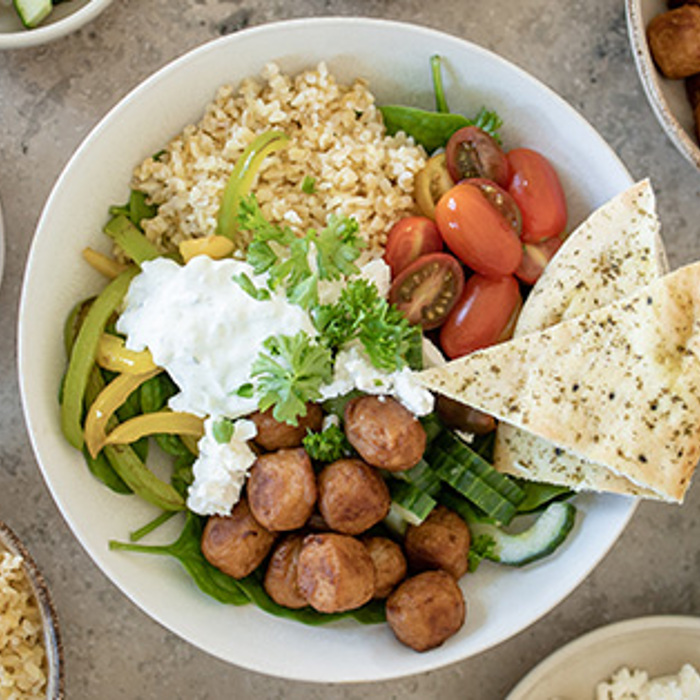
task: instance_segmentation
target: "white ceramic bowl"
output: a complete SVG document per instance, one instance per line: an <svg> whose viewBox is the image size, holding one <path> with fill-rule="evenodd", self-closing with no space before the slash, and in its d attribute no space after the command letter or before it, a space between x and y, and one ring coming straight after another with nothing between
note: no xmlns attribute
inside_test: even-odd
<svg viewBox="0 0 700 700"><path fill-rule="evenodd" d="M65 169L45 206L29 257L22 297L19 327L19 370L24 409L35 452L50 490L75 535L109 579L150 616L191 643L231 663L276 676L324 682L371 681L419 673L475 655L523 630L563 599L589 574L622 532L635 507L634 500L611 496L579 496L580 520L569 541L557 555L537 565L513 571L486 564L462 581L470 609L464 630L438 649L420 655L397 643L387 626L366 627L347 621L316 629L268 616L253 607L227 608L200 594L176 562L164 558L108 551L108 539L122 539L155 514L138 499L115 496L88 475L81 455L67 444L60 433L57 389L65 362L62 346L62 324L72 306L105 284L81 259L80 250L87 245L109 248L101 233L109 205L127 199L132 168L199 116L219 85L259 73L272 58L292 74L324 60L342 82L357 76L367 77L380 103L398 102L433 108L429 58L436 53L444 57L446 88L451 106L472 115L485 104L498 111L506 122L502 132L506 144L531 146L544 152L559 170L568 198L572 226L631 183L630 175L607 145L575 111L542 84L498 56L462 40L428 29L385 21L329 18L303 20L258 27L211 42L175 61L144 82L107 115L82 144Z"/></svg>
<svg viewBox="0 0 700 700"><path fill-rule="evenodd" d="M19 539L17 535L4 523L0 520L0 552L8 550L11 554L22 556L24 570L39 608L43 627L43 642L46 654L47 672L47 681L46 696L47 700L61 700L64 696L64 671L62 645L58 619L47 584L34 560L24 544Z"/></svg>
<svg viewBox="0 0 700 700"><path fill-rule="evenodd" d="M24 28L13 7L0 4L0 49L14 49L37 46L52 41L75 31L96 17L110 4L112 0L68 0L55 6L52 12L41 25L33 29Z"/></svg>
<svg viewBox="0 0 700 700"><path fill-rule="evenodd" d="M628 31L636 67L646 95L658 121L669 138L682 155L697 168L700 169L700 150L695 133L694 118L687 96L683 80L669 80L662 75L652 59L647 39L646 30L649 23L655 16L669 10L665 0L626 0L626 11Z"/></svg>

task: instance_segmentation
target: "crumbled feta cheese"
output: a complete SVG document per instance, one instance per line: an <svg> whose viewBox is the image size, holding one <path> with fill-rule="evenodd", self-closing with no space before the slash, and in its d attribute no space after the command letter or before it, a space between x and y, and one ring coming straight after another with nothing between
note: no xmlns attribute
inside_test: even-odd
<svg viewBox="0 0 700 700"><path fill-rule="evenodd" d="M247 443L257 435L257 428L252 421L243 419L235 421L233 425L233 435L228 443L218 443L213 434L213 427L217 420L209 418L205 422L205 434L198 443L199 455L193 466L194 481L188 491L187 507L194 512L203 515L228 515L233 507L238 501L249 470L255 461L256 455Z"/></svg>

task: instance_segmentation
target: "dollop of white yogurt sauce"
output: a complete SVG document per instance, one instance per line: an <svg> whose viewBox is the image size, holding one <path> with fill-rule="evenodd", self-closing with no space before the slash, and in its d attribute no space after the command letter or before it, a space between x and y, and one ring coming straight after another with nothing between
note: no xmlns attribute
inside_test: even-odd
<svg viewBox="0 0 700 700"><path fill-rule="evenodd" d="M241 419L234 422L232 438L226 443L219 443L214 436L213 427L216 421L208 417L205 421L205 434L198 442L199 455L193 466L194 481L188 490L187 507L194 512L203 515L228 515L240 498L240 494L250 468L256 460L256 455L247 443L257 435L256 425L250 420Z"/></svg>

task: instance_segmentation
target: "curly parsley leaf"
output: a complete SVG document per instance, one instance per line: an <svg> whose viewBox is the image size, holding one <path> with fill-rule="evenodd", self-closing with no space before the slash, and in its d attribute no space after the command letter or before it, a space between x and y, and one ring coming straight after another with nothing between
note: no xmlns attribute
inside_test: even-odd
<svg viewBox="0 0 700 700"><path fill-rule="evenodd" d="M298 425L298 417L306 415L306 402L320 399L320 387L332 379L332 356L329 349L314 342L306 332L301 331L295 335L282 335L272 336L264 342L264 350L253 363L251 374L256 380L256 393L260 396L258 404L261 411L272 408L273 416L276 420L294 425Z"/></svg>
<svg viewBox="0 0 700 700"><path fill-rule="evenodd" d="M354 339L359 339L374 366L385 371L395 371L409 364L414 365L413 359L416 355L416 347L420 348L421 333L419 327L411 325L401 312L380 295L375 285L362 278L348 281L336 303L319 306L314 315L314 321L325 345L335 350Z"/></svg>
<svg viewBox="0 0 700 700"><path fill-rule="evenodd" d="M316 248L318 269L320 279L327 280L334 280L339 279L343 276L351 276L359 272L354 262L359 257L361 250L365 244L358 236L359 226L357 220L331 215L325 228L318 232L312 230L308 233Z"/></svg>
<svg viewBox="0 0 700 700"><path fill-rule="evenodd" d="M348 456L352 454L353 450L343 430L338 425L332 424L321 432L308 432L303 441L303 445L309 455L313 460L325 463L330 463Z"/></svg>

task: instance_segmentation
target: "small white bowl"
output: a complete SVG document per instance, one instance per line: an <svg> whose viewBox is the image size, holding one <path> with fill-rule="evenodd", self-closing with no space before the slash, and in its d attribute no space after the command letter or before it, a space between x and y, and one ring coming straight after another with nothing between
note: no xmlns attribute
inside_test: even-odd
<svg viewBox="0 0 700 700"><path fill-rule="evenodd" d="M92 20L110 4L112 0L68 0L57 5L52 12L41 25L33 29L28 29L23 26L16 12L13 7L0 4L0 49L15 49L35 46L52 41L78 29Z"/></svg>
<svg viewBox="0 0 700 700"><path fill-rule="evenodd" d="M58 619L47 584L33 558L14 532L4 523L0 520L0 552L7 551L16 556L21 556L26 575L38 604L43 627L43 641L46 654L47 676L46 700L62 700L64 696L64 683L63 654Z"/></svg>
<svg viewBox="0 0 700 700"><path fill-rule="evenodd" d="M668 10L665 0L626 0L626 10L628 31L635 62L642 84L652 108L659 122L669 138L684 157L700 170L700 147L696 139L694 128L694 119L683 80L670 80L665 78L657 68L652 58L647 39L646 29L650 21L656 16Z"/></svg>

